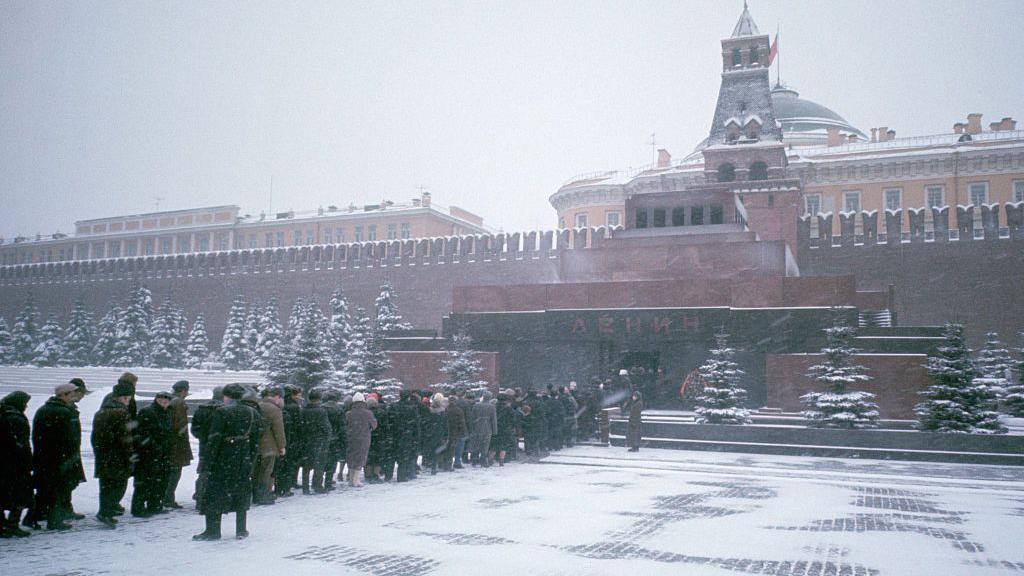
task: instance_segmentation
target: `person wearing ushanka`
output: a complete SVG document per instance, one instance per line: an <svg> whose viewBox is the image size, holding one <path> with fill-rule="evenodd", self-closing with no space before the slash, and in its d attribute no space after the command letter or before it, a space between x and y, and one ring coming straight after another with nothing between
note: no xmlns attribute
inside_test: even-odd
<svg viewBox="0 0 1024 576"><path fill-rule="evenodd" d="M80 430L77 426L77 412L71 408L80 397L76 385L71 383L57 385L53 396L35 413L32 429L33 450L33 477L36 490L36 502L33 509L37 518L46 518L48 530L65 530L71 528L64 521L68 512L62 504L69 499L71 491L81 480L80 446Z"/></svg>
<svg viewBox="0 0 1024 576"><path fill-rule="evenodd" d="M163 503L165 507L177 509L183 507L176 502L176 490L181 477L182 468L189 465L193 457L189 437L188 409L185 399L189 394L189 382L185 380L180 380L173 385L172 389L174 397L171 401L169 409L171 418L172 437L171 442L171 460Z"/></svg>
<svg viewBox="0 0 1024 576"><path fill-rule="evenodd" d="M258 410L251 408L241 401L246 391L242 385L230 384L224 388L224 406L218 409L214 415L207 439L209 451L209 476L206 490L200 503L205 519L205 531L194 536L193 540L217 540L221 538L221 519L223 514L232 512L236 514L236 538L241 539L248 536L246 522L252 496L252 475L262 432L262 417Z"/></svg>
<svg viewBox="0 0 1024 576"><path fill-rule="evenodd" d="M99 480L99 511L96 518L106 526L112 528L117 524L116 516L123 512L119 502L124 496L133 465L134 455L132 432L133 427L128 405L133 393L131 386L126 383L117 383L110 396L105 399L100 409L94 416L91 437L91 442L95 458L94 476Z"/></svg>
<svg viewBox="0 0 1024 576"><path fill-rule="evenodd" d="M167 512L163 505L167 482L170 471L170 460L172 441L171 421L169 407L173 396L167 392L160 392L155 395L152 404L139 410L138 414L137 425L133 432L133 445L138 457L134 471L134 489L131 505L131 514L136 517L146 517Z"/></svg>

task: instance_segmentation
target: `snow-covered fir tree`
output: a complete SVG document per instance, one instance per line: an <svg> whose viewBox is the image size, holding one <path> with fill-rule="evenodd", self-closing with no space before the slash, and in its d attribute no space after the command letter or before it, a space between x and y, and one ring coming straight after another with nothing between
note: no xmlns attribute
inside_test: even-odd
<svg viewBox="0 0 1024 576"><path fill-rule="evenodd" d="M117 329L118 319L121 314L120 310L114 305L103 317L99 323L96 330L96 339L92 349L92 360L95 365L102 366L109 366L113 365L115 344L117 340Z"/></svg>
<svg viewBox="0 0 1024 576"><path fill-rule="evenodd" d="M86 366L91 364L93 360L93 351L96 341L96 331L92 315L86 308L83 300L79 298L75 303L69 319L64 341L64 355L61 360L61 364L69 366Z"/></svg>
<svg viewBox="0 0 1024 576"><path fill-rule="evenodd" d="M996 404L1006 392L1005 388L1009 383L1008 379L1013 363L1009 350L999 339L998 333L990 332L986 334L986 342L983 348L979 351L974 363L977 374L976 383L980 385L989 386ZM992 409L998 409L994 405Z"/></svg>
<svg viewBox="0 0 1024 576"><path fill-rule="evenodd" d="M740 379L744 373L734 359L736 351L728 346L728 334L722 329L715 334L716 344L709 352L709 357L698 370L706 385L697 397L695 410L698 422L717 424L744 424L750 422L749 411L744 406L746 399L746 391L740 384Z"/></svg>
<svg viewBox="0 0 1024 576"><path fill-rule="evenodd" d="M376 317L376 330L382 334L390 331L408 329L412 327L408 324L402 321L402 317L395 302L395 295L394 290L390 282L386 282L380 288L380 292L375 301Z"/></svg>
<svg viewBox="0 0 1024 576"><path fill-rule="evenodd" d="M209 340L205 325L204 317L201 313L196 316L195 321L189 335L184 357L184 363L187 368L199 368L209 355Z"/></svg>
<svg viewBox="0 0 1024 576"><path fill-rule="evenodd" d="M259 334L262 329L262 307L255 302L249 309L246 319L244 333L247 356L247 363L250 367L255 365L256 351L259 341Z"/></svg>
<svg viewBox="0 0 1024 576"><path fill-rule="evenodd" d="M302 387L306 391L325 385L334 377L334 370L330 358L330 352L329 347L325 345L325 324L322 313L315 304L310 303L307 310L306 319L300 326L296 345L289 348L293 358L289 361L291 372L289 382Z"/></svg>
<svg viewBox="0 0 1024 576"><path fill-rule="evenodd" d="M220 358L227 368L233 370L241 370L250 368L249 359L249 353L245 336L245 326L247 316L245 298L239 295L235 297L229 314L222 340Z"/></svg>
<svg viewBox="0 0 1024 576"><path fill-rule="evenodd" d="M461 331L454 335L451 348L446 359L442 363L440 370L446 377L446 381L439 386L445 394L469 392L475 394L488 387L487 381L480 380L479 376L483 371L482 363L475 357L475 352L472 348L472 338Z"/></svg>
<svg viewBox="0 0 1024 576"><path fill-rule="evenodd" d="M299 296L294 303L288 318L288 323L283 336L288 340L293 343L297 341L300 327L306 315L307 307L304 299Z"/></svg>
<svg viewBox="0 0 1024 576"><path fill-rule="evenodd" d="M343 290L340 286L333 293L329 302L330 314L328 332L331 348L332 363L337 367L345 366L346 358L347 343L351 330L351 326L349 320L348 303Z"/></svg>
<svg viewBox="0 0 1024 576"><path fill-rule="evenodd" d="M810 367L808 376L816 380L825 390L818 392L811 392L801 396L801 401L809 408L802 413L813 425L837 428L867 428L876 426L879 414L874 394L856 390L856 386L872 379L866 373L866 368L855 363L854 355L858 352L853 346L856 329L846 325L837 317L831 327L825 329L827 342L821 352L825 357L824 362Z"/></svg>
<svg viewBox="0 0 1024 576"><path fill-rule="evenodd" d="M963 326L958 324L946 324L944 330L944 342L938 349L936 355L928 357L926 367L934 383L921 393L926 399L914 408L919 419L918 428L925 431L963 433L1001 433L1007 430L999 421L997 413L991 409L994 402L994 394L988 386L975 383L976 370L964 338Z"/></svg>
<svg viewBox="0 0 1024 576"><path fill-rule="evenodd" d="M1021 332L1018 336L1021 346L1017 349L1018 357L1016 364L1016 376L1007 383L1002 400L1002 408L1005 413L1015 417L1024 417L1024 332Z"/></svg>
<svg viewBox="0 0 1024 576"><path fill-rule="evenodd" d="M275 346L281 341L283 336L279 318L278 306L276 298L271 298L261 310L260 324L261 328L254 351L253 368L259 370L267 370Z"/></svg>
<svg viewBox="0 0 1024 576"><path fill-rule="evenodd" d="M39 342L40 331L39 320L39 315L32 296L26 300L24 307L17 317L12 330L12 343L15 363L22 364L28 364L33 361L35 354L35 349Z"/></svg>
<svg viewBox="0 0 1024 576"><path fill-rule="evenodd" d="M162 368L181 368L184 364L184 344L180 339L180 332L179 321L176 308L171 301L167 300L160 308L153 323L151 334L151 345L150 362L153 367Z"/></svg>
<svg viewBox="0 0 1024 576"><path fill-rule="evenodd" d="M1 315L0 318L0 365L5 365L13 363L15 354L14 355L13 340L7 322Z"/></svg>
<svg viewBox="0 0 1024 576"><path fill-rule="evenodd" d="M34 352L32 363L37 366L57 366L64 353L64 333L55 315L51 313L40 331L39 341Z"/></svg>
<svg viewBox="0 0 1024 576"><path fill-rule="evenodd" d="M372 326L370 320L362 308L357 308L352 317L351 329L346 350L346 363L340 367L341 384L345 393L364 392L370 391L370 384L367 380L366 369L369 342L372 338Z"/></svg>
<svg viewBox="0 0 1024 576"><path fill-rule="evenodd" d="M178 306L174 306L172 312L173 325L177 339L180 344L182 352L182 364L184 364L184 352L189 340L190 328L183 309Z"/></svg>
<svg viewBox="0 0 1024 576"><path fill-rule="evenodd" d="M150 291L143 286L137 286L131 294L129 303L121 312L118 318L113 353L112 364L116 366L143 366L147 364L150 345L150 330L152 318L152 297Z"/></svg>

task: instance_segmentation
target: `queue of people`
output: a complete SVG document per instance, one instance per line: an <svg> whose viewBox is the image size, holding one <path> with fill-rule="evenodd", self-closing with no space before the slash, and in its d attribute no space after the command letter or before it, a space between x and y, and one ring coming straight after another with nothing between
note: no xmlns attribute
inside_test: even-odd
<svg viewBox="0 0 1024 576"><path fill-rule="evenodd" d="M345 398L335 390L235 384L215 389L211 400L198 406L189 423L187 403L189 383L183 379L139 409L136 404L137 376L126 371L103 401L94 417L90 441L95 455L94 477L99 480L99 508L96 518L104 527L115 528L122 514L145 518L183 507L174 499L183 471L194 460L189 435L198 440L197 475L194 493L197 511L205 516L205 528L194 540L219 540L223 514L235 513L235 537L248 537L246 522L249 505L271 505L300 491L304 495L329 493L342 481L353 487L392 481L408 483L423 473L453 472L465 468L487 468L522 459L532 459L573 444L597 430L592 421L600 407L600 388L582 393L573 386L540 390L504 390L495 398L488 389L469 394L406 390L396 399L383 399L376 393L356 393ZM15 391L0 400L0 438L4 468L0 476L1 537L25 537L29 529L67 530L70 521L85 518L71 507L71 492L86 479L80 451L81 427L77 404L88 391L78 378L56 387L54 394L35 414L31 428L25 413L30 395ZM122 504L130 478L135 481L128 511Z"/></svg>

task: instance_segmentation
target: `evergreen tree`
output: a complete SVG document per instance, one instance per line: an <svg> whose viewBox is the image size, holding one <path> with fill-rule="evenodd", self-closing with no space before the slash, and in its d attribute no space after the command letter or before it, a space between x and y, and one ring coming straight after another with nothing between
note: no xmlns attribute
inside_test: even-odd
<svg viewBox="0 0 1024 576"><path fill-rule="evenodd" d="M0 365L7 365L13 363L15 357L13 343L13 339L6 320L0 315Z"/></svg>
<svg viewBox="0 0 1024 576"><path fill-rule="evenodd" d="M244 334L247 315L245 300L241 295L235 297L229 314L222 340L220 358L227 368L233 370L241 370L249 368L247 342Z"/></svg>
<svg viewBox="0 0 1024 576"><path fill-rule="evenodd" d="M1002 404L1005 412L1010 415L1016 417L1024 417L1024 331L1018 335L1021 346L1017 350L1019 356L1016 365L1016 379L1006 385Z"/></svg>
<svg viewBox="0 0 1024 576"><path fill-rule="evenodd" d="M307 392L312 389L328 383L333 378L333 367L330 360L330 350L325 344L325 334L323 316L316 304L309 303L307 311L307 317L300 327L297 344L291 348L292 357L290 364L292 374L290 378L291 383L300 386Z"/></svg>
<svg viewBox="0 0 1024 576"><path fill-rule="evenodd" d="M180 344L182 352L182 364L184 364L184 351L188 344L190 332L188 322L183 309L174 305L172 312L173 324L177 340Z"/></svg>
<svg viewBox="0 0 1024 576"><path fill-rule="evenodd" d="M722 328L715 336L717 345L709 351L710 356L698 370L705 382L705 386L696 399L696 407L697 421L701 423L724 424L744 424L750 421L748 410L743 407L746 399L746 390L740 386L740 379L744 373L734 359L735 351L728 346L728 336Z"/></svg>
<svg viewBox="0 0 1024 576"><path fill-rule="evenodd" d="M283 336L278 315L278 310L276 298L271 298L269 302L262 308L260 321L261 329L257 339L257 343L254 353L253 365L256 370L267 370L274 350L277 344L282 340Z"/></svg>
<svg viewBox="0 0 1024 576"><path fill-rule="evenodd" d="M349 322L348 305L343 289L339 286L332 295L330 301L329 337L331 348L332 363L337 367L345 366L346 358L347 343L351 330L351 326Z"/></svg>
<svg viewBox="0 0 1024 576"><path fill-rule="evenodd" d="M96 366L109 366L113 365L115 344L117 340L117 327L118 319L122 313L115 305L104 315L99 324L96 331L96 340L92 350L92 359Z"/></svg>
<svg viewBox="0 0 1024 576"><path fill-rule="evenodd" d="M181 368L184 364L184 344L180 339L180 328L176 309L171 301L167 299L160 309L153 323L152 330L152 345L150 357L151 365L160 368Z"/></svg>
<svg viewBox="0 0 1024 576"><path fill-rule="evenodd" d="M376 315L376 329L381 334L391 331L397 330L410 329L410 325L403 322L402 317L394 300L395 297L393 288L390 282L386 282L380 288L380 292L375 301Z"/></svg>
<svg viewBox="0 0 1024 576"><path fill-rule="evenodd" d="M33 364L39 366L57 366L64 353L64 348L63 344L64 336L63 331L54 314L50 314L47 321L41 329L40 334L39 341L34 351Z"/></svg>
<svg viewBox="0 0 1024 576"><path fill-rule="evenodd" d="M1009 383L1008 376L1013 364L1009 351L1004 344L1000 341L997 333L991 332L986 334L986 342L984 346L979 352L975 362L975 369L977 373L976 384L989 387L996 403L1004 396L1006 387ZM991 409L997 409L996 405Z"/></svg>
<svg viewBox="0 0 1024 576"><path fill-rule="evenodd" d="M250 309L246 318L244 334L245 338L245 344L247 355L247 363L251 366L255 365L256 352L259 341L259 335L263 327L262 322L263 318L262 313L262 307L255 303Z"/></svg>
<svg viewBox="0 0 1024 576"><path fill-rule="evenodd" d="M188 338L188 342L185 352L185 356L184 363L187 368L199 368L209 355L209 339L205 327L204 315L200 313L197 316Z"/></svg>
<svg viewBox="0 0 1024 576"><path fill-rule="evenodd" d="M150 327L152 320L152 299L150 291L142 286L138 286L132 291L129 303L118 317L113 353L112 364L116 366L143 366L147 364L150 346Z"/></svg>
<svg viewBox="0 0 1024 576"><path fill-rule="evenodd" d="M855 364L854 355L858 352L853 346L856 329L847 325L837 316L832 327L825 329L828 344L820 351L825 357L825 363L811 366L808 375L818 381L825 390L821 392L813 392L803 395L800 400L809 407L803 414L813 425L848 429L875 427L879 416L877 404L873 402L875 395L868 392L853 390L856 385L870 380L863 366Z"/></svg>
<svg viewBox="0 0 1024 576"><path fill-rule="evenodd" d="M480 374L484 371L472 348L472 339L461 331L453 336L452 346L447 358L443 361L440 370L446 376L446 380L440 387L445 394L469 392L475 394L488 387L487 382L479 379Z"/></svg>
<svg viewBox="0 0 1024 576"><path fill-rule="evenodd" d="M300 327L305 317L307 309L304 299L300 297L296 299L289 316L287 327L284 334L285 339L293 343L297 342Z"/></svg>
<svg viewBox="0 0 1024 576"><path fill-rule="evenodd" d="M342 387L346 393L362 392L366 394L370 389L370 384L367 380L366 373L366 367L369 343L373 336L371 322L362 308L357 308L352 319L351 331L347 343L345 364L341 368L341 375Z"/></svg>
<svg viewBox="0 0 1024 576"><path fill-rule="evenodd" d="M87 366L93 361L93 350L97 336L92 314L87 311L83 300L80 298L76 300L68 322L68 326L64 342L64 355L60 363L69 366Z"/></svg>
<svg viewBox="0 0 1024 576"><path fill-rule="evenodd" d="M945 342L939 347L935 356L929 356L926 368L935 383L921 393L926 399L914 408L919 418L918 428L927 431L963 433L999 433L1007 431L999 421L997 413L991 409L995 398L988 386L975 384L976 371L971 358L971 351L966 345L963 333L963 326L958 324L946 324L944 331Z"/></svg>
<svg viewBox="0 0 1024 576"><path fill-rule="evenodd" d="M39 314L34 303L34 299L30 296L26 301L23 309L16 319L12 332L14 362L20 364L27 364L32 362L35 356L35 349L39 342L40 335L39 320Z"/></svg>

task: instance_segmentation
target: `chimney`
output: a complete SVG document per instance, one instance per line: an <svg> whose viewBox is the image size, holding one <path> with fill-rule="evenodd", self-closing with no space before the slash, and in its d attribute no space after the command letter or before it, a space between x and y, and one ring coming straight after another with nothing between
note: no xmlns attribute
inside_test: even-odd
<svg viewBox="0 0 1024 576"><path fill-rule="evenodd" d="M871 142L876 142L878 141L877 137L878 129L876 128L872 128L871 131Z"/></svg>
<svg viewBox="0 0 1024 576"><path fill-rule="evenodd" d="M1010 117L1006 117L1001 120L1000 125L1000 130L1009 130L1011 131L1016 129L1016 121Z"/></svg>
<svg viewBox="0 0 1024 576"><path fill-rule="evenodd" d="M835 127L827 127L827 146L832 147L840 145L843 143L843 137L840 133L839 128Z"/></svg>
<svg viewBox="0 0 1024 576"><path fill-rule="evenodd" d="M886 140L886 135L888 131L888 127L879 127L878 130L878 136L877 141L880 142L885 142Z"/></svg>
<svg viewBox="0 0 1024 576"><path fill-rule="evenodd" d="M421 195L421 203L423 207L429 208L431 205L431 192L423 192Z"/></svg>
<svg viewBox="0 0 1024 576"><path fill-rule="evenodd" d="M666 168L670 166L671 162L671 156L669 152L665 149L658 149L657 162L657 168Z"/></svg>
<svg viewBox="0 0 1024 576"><path fill-rule="evenodd" d="M421 199L419 198L413 198L412 201L412 206L415 207L420 207L421 205Z"/></svg>
<svg viewBox="0 0 1024 576"><path fill-rule="evenodd" d="M888 130L886 133L886 141L891 141L895 139L896 137L896 131L894 130Z"/></svg>
<svg viewBox="0 0 1024 576"><path fill-rule="evenodd" d="M982 128L981 123L982 114L978 113L973 113L967 115L968 122L966 128L966 133L971 135L978 134L982 132Z"/></svg>
<svg viewBox="0 0 1024 576"><path fill-rule="evenodd" d="M954 133L957 134L963 134L965 126L965 124L961 122L958 122L953 125Z"/></svg>
<svg viewBox="0 0 1024 576"><path fill-rule="evenodd" d="M849 134L847 138L848 142L854 143L859 141L858 135L854 134Z"/></svg>
<svg viewBox="0 0 1024 576"><path fill-rule="evenodd" d="M1000 131L1002 127L1002 122L991 122L990 125L990 131L997 132L995 131Z"/></svg>

